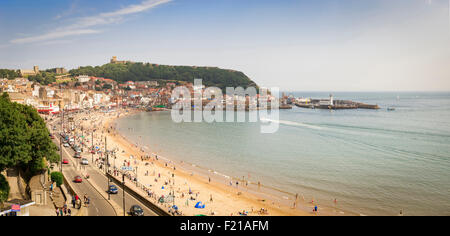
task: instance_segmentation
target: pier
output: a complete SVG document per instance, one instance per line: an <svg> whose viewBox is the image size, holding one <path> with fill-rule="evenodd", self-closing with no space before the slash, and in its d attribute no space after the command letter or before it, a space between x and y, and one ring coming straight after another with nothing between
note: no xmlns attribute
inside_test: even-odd
<svg viewBox="0 0 450 236"><path fill-rule="evenodd" d="M340 110L359 109L368 109L377 110L381 108L377 105L367 104L366 103L356 102L348 100L334 100L333 96L331 94L329 99L295 99L292 103L296 106L301 108L316 109Z"/></svg>

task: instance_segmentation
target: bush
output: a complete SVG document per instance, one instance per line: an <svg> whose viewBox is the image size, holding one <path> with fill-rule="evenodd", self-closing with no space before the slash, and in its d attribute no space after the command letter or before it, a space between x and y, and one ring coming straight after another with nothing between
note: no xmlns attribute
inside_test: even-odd
<svg viewBox="0 0 450 236"><path fill-rule="evenodd" d="M60 187L63 183L63 174L59 172L52 172L51 175L51 180L56 183L57 187Z"/></svg>
<svg viewBox="0 0 450 236"><path fill-rule="evenodd" d="M9 184L4 176L0 174L0 203L2 203L8 200L9 192L10 192L10 188Z"/></svg>

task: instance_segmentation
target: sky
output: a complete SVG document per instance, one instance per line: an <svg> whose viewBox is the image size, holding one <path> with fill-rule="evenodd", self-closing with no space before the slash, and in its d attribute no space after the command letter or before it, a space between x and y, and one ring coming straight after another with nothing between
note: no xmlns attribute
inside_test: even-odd
<svg viewBox="0 0 450 236"><path fill-rule="evenodd" d="M0 68L17 69L30 69L36 64L42 69L60 67L70 69L88 65L96 66L108 63L112 56L117 56L119 60L126 60L173 65L217 66L221 68L240 70L261 86L276 87L286 91L450 91L450 19L449 0L264 0L40 0L0 0Z"/></svg>

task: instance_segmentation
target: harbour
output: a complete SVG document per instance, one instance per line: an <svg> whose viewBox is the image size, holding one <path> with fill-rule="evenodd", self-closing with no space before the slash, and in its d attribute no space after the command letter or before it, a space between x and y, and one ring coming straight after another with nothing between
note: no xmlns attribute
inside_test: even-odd
<svg viewBox="0 0 450 236"><path fill-rule="evenodd" d="M421 215L425 214L444 215L450 208L446 200L449 195L448 175L450 146L450 123L440 118L450 116L450 98L448 94L418 93L404 93L397 99L398 93L337 93L336 96L348 100L356 100L369 104L377 104L381 107L396 106L396 112L391 112L385 109L347 109L331 112L321 109L304 109L296 106L289 110L280 111L280 131L273 135L266 136L259 133L259 123L174 124L170 118L170 112L146 113L129 117L118 121L117 130L135 143L153 148L158 154L176 162L190 163L191 169L196 175L217 172L234 179L244 179L250 182L252 187L260 181L281 202L291 204L297 193L306 205L313 200L321 205L320 212L338 215L342 212L360 215L397 215L401 208L406 215ZM298 92L292 94L296 97L325 97L326 93L304 93ZM438 130L432 125L437 122L441 125ZM339 204L333 203L336 198Z"/></svg>
<svg viewBox="0 0 450 236"><path fill-rule="evenodd" d="M366 103L356 102L349 100L335 100L332 94L329 99L322 99L300 98L296 98L292 103L296 106L301 108L316 109L340 110L357 109L368 109L377 110L381 108L377 105L367 104Z"/></svg>

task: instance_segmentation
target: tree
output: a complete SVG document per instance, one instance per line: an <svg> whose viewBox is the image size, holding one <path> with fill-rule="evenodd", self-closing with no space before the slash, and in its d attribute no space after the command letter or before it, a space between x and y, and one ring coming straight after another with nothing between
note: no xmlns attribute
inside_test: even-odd
<svg viewBox="0 0 450 236"><path fill-rule="evenodd" d="M28 128L27 125L26 120L19 111L18 104L14 104L9 101L9 97L5 92L0 98L0 171L10 167L18 166L21 163L27 163L31 161L31 157L30 154L32 150L29 144L30 134L26 132Z"/></svg>
<svg viewBox="0 0 450 236"><path fill-rule="evenodd" d="M4 202L8 200L9 192L10 192L10 188L9 184L6 179L1 173L0 176L0 205L3 205Z"/></svg>
<svg viewBox="0 0 450 236"><path fill-rule="evenodd" d="M110 84L104 84L103 87L104 90L112 89L114 87Z"/></svg>
<svg viewBox="0 0 450 236"><path fill-rule="evenodd" d="M20 75L19 71L4 69L0 69L0 78L6 78L10 80L17 78L21 77L20 76Z"/></svg>
<svg viewBox="0 0 450 236"><path fill-rule="evenodd" d="M0 171L9 168L15 168L20 167L31 174L40 172L45 168L46 160L52 163L56 163L61 159L56 151L58 149L49 136L49 132L46 127L45 123L36 110L31 107L15 103L10 102L8 94L4 93L0 98Z"/></svg>
<svg viewBox="0 0 450 236"><path fill-rule="evenodd" d="M58 188L59 187L63 184L63 174L60 172L52 172L51 174L51 178L52 182L55 182Z"/></svg>
<svg viewBox="0 0 450 236"><path fill-rule="evenodd" d="M42 72L42 73L35 75L28 76L28 80L30 81L37 82L44 85L52 84L50 83L56 82L56 78L54 73L48 72Z"/></svg>
<svg viewBox="0 0 450 236"><path fill-rule="evenodd" d="M161 82L170 80L174 81L193 82L195 78L202 78L205 86L215 86L225 90L226 87L241 87L245 88L252 87L257 87L256 83L251 80L242 72L222 69L214 67L200 67L178 66L158 65L154 64L132 63L128 63L126 64L108 64L98 67L82 67L70 71L72 76L87 75L98 77L103 77L112 79L119 83L123 83L127 81L146 81L157 80Z"/></svg>

